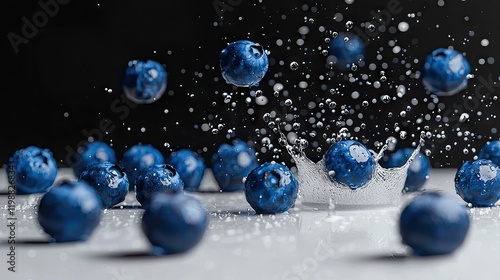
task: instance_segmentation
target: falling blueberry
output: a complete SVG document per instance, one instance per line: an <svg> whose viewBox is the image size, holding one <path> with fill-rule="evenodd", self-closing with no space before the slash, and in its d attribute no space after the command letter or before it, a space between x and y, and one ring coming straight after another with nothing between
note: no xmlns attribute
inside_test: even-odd
<svg viewBox="0 0 500 280"><path fill-rule="evenodd" d="M129 180L130 190L134 189L136 179L139 172L143 169L150 166L164 163L164 157L162 153L157 149L153 146L149 144L136 144L125 151L120 162L120 166L124 168Z"/></svg>
<svg viewBox="0 0 500 280"><path fill-rule="evenodd" d="M43 195L39 203L38 210L38 221L43 230L52 237L53 241L58 242L63 242L86 241L91 235L100 223L102 208L101 200L95 190L85 182L76 181L64 181L59 184L52 187Z"/></svg>
<svg viewBox="0 0 500 280"><path fill-rule="evenodd" d="M148 60L144 62L139 60L129 60L124 76L123 87L126 96L134 102L138 104L148 104L157 101L165 92L167 84L167 75L165 69L161 63L152 60Z"/></svg>
<svg viewBox="0 0 500 280"><path fill-rule="evenodd" d="M455 175L454 182L455 180L455 188L456 192L465 202L469 203L474 207L493 207L500 197L500 170L498 166L491 161L486 159L478 159L471 162L464 162Z"/></svg>
<svg viewBox="0 0 500 280"><path fill-rule="evenodd" d="M468 83L468 76L471 70L470 66L466 58L456 50L444 48L438 48L426 57L424 63L421 75L422 83L426 90L438 96L451 96L466 88Z"/></svg>
<svg viewBox="0 0 500 280"><path fill-rule="evenodd" d="M342 140L330 146L324 157L325 166L331 179L345 185L354 190L366 184L372 177L376 167L376 163L371 152L360 142L353 140Z"/></svg>
<svg viewBox="0 0 500 280"><path fill-rule="evenodd" d="M79 179L86 182L98 192L104 208L110 208L124 201L129 191L129 183L127 175L122 168L115 164L110 162L94 162L83 171L79 177Z"/></svg>
<svg viewBox="0 0 500 280"><path fill-rule="evenodd" d="M345 32L337 34L339 35L331 40L330 41L330 46L329 53L333 59L334 67L340 70L346 70L351 68L353 64L356 64L364 60L366 55L365 46L363 42L360 37L351 32Z"/></svg>
<svg viewBox="0 0 500 280"><path fill-rule="evenodd" d="M195 191L199 188L205 172L206 167L203 158L199 156L196 152L188 149L181 149L170 154L165 161L168 165L169 164L175 168L184 183L184 189L188 191Z"/></svg>
<svg viewBox="0 0 500 280"><path fill-rule="evenodd" d="M222 76L228 84L232 84L239 87L246 87L257 86L265 75L268 69L268 58L264 49L260 44L245 40L240 40L229 43L225 49L223 49L219 56L219 60Z"/></svg>
<svg viewBox="0 0 500 280"><path fill-rule="evenodd" d="M420 151L410 164L407 173L407 177L404 186L403 192L416 192L422 190L425 184L429 178L430 170L430 161L426 155L421 152ZM383 167L388 168L400 167L404 165L410 158L414 151L414 149L409 147L403 147L390 154L387 161L381 161L380 163Z"/></svg>
<svg viewBox="0 0 500 280"><path fill-rule="evenodd" d="M251 171L245 181L245 196L247 201L256 212L258 214L273 214L288 211L295 203L297 196L299 184L290 170L285 165L273 162L266 162Z"/></svg>
<svg viewBox="0 0 500 280"><path fill-rule="evenodd" d="M236 138L231 145L224 143L219 146L217 152L212 155L211 162L211 168L214 176L222 192L223 191L236 191L245 189L243 180L252 170L258 166L255 150L242 140Z"/></svg>
<svg viewBox="0 0 500 280"><path fill-rule="evenodd" d="M481 149L478 154L478 158L484 159L488 159L498 166L500 166L500 140L494 140L496 141L491 141L484 145Z"/></svg>
<svg viewBox="0 0 500 280"><path fill-rule="evenodd" d="M193 197L182 193L176 194L159 193L154 194L151 199L150 207L145 210L142 217L142 228L145 235L153 247L152 251L154 255L160 256L187 252L196 246L202 240L209 222L207 213L200 201Z"/></svg>
<svg viewBox="0 0 500 280"><path fill-rule="evenodd" d="M16 192L18 194L32 194L45 192L54 182L58 173L58 167L52 153L49 149L44 149L34 146L29 146L18 150L9 158L8 165L14 172Z"/></svg>
<svg viewBox="0 0 500 280"><path fill-rule="evenodd" d="M165 164L156 164L143 169L139 173L137 177L135 190L137 199L143 208L147 208L148 207L153 193L159 192L172 193L176 193L183 192L184 184L176 170L171 165Z"/></svg>
<svg viewBox="0 0 500 280"><path fill-rule="evenodd" d="M468 233L470 225L470 219L468 214L467 207L456 199L446 194L430 192L423 192L414 197L403 209L400 215L399 224L399 229L403 244L408 245L416 256L428 256L450 254L460 247L464 242Z"/></svg>
<svg viewBox="0 0 500 280"><path fill-rule="evenodd" d="M78 150L78 155L73 165L73 170L76 177L80 176L81 172L89 165L95 162L107 162L116 163L117 159L116 154L113 148L108 144L102 141L96 141L92 142L88 142Z"/></svg>

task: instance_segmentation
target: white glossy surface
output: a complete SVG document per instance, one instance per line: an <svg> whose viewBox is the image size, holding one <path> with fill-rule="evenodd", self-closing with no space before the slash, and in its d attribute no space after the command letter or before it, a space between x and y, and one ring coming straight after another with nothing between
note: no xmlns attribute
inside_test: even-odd
<svg viewBox="0 0 500 280"><path fill-rule="evenodd" d="M472 226L464 245L452 255L426 258L410 257L401 242L396 228L401 206L368 210L318 210L307 208L300 204L289 213L265 216L255 215L245 200L243 193L215 193L194 193L211 213L210 225L202 242L191 251L184 254L164 257L155 257L148 255L149 245L140 228L141 209L117 209L106 211L100 225L87 242L66 244L46 244L47 236L38 227L34 207L39 196L17 196L16 259L16 273L7 271L7 226L6 195L0 195L1 214L0 235L0 279L34 279L38 280L70 279L117 280L130 279L347 279L498 279L497 265L500 258L500 208L484 209L471 209ZM453 191L454 168L433 170L426 189L439 189L460 199ZM202 185L206 189L217 189L209 171ZM1 190L5 193L6 186L4 170L1 170ZM58 177L72 177L71 172L62 169ZM132 194L127 199L128 204L137 204Z"/></svg>

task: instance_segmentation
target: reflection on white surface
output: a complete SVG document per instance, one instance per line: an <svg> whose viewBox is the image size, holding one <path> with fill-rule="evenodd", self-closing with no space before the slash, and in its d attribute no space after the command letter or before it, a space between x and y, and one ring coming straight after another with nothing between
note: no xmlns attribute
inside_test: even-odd
<svg viewBox="0 0 500 280"><path fill-rule="evenodd" d="M465 244L453 254L448 256L426 258L409 257L406 247L401 244L397 226L400 209L413 195L405 195L400 205L368 210L316 209L299 203L287 213L275 215L256 215L246 201L243 192L227 193L209 192L191 194L201 200L210 214L210 222L205 237L198 246L184 254L162 257L148 256L150 247L139 226L143 209L132 207L137 204L133 193L129 194L121 209L105 210L101 223L89 240L83 243L53 244L42 243L47 237L38 226L36 218L36 207L39 195L16 196L18 222L16 230L17 273L7 272L6 255L8 233L5 225L0 225L0 279L77 279L116 280L129 279L280 279L471 279L484 278L495 279L495 268L500 257L500 212L498 208L471 209L472 226ZM453 179L456 170L432 170L426 188L454 194ZM5 206L8 197L1 194L0 199L2 223L6 223L7 212ZM205 181L203 188L214 189L214 182ZM71 176L68 170L63 170L60 176ZM2 182L1 188L5 191L6 187Z"/></svg>

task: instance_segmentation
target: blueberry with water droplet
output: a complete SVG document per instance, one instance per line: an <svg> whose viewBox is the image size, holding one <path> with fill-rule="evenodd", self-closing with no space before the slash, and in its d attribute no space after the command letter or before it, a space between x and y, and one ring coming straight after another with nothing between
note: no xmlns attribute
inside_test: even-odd
<svg viewBox="0 0 500 280"><path fill-rule="evenodd" d="M94 189L85 182L75 180L73 181L63 181L59 184L52 187L41 197L38 207L38 214L37 216L39 224L46 233L50 235L55 242L65 242L86 241L98 226L101 219L102 211L103 207L99 196Z"/></svg>
<svg viewBox="0 0 500 280"><path fill-rule="evenodd" d="M490 160L484 159L478 159L471 162L464 162L457 172L454 179L456 192L465 202L469 203L474 207L493 207L500 197L500 168Z"/></svg>
<svg viewBox="0 0 500 280"><path fill-rule="evenodd" d="M160 151L153 146L149 144L136 144L131 147L125 151L120 162L120 166L124 168L129 180L130 186L130 190L134 189L136 179L139 172L143 169L150 166L164 163L164 157Z"/></svg>
<svg viewBox="0 0 500 280"><path fill-rule="evenodd" d="M55 181L58 171L57 164L50 149L43 149L36 146L29 146L18 150L9 158L8 165L9 166L6 170L14 172L15 184L17 194L32 194L45 192ZM13 175L8 174L9 178Z"/></svg>
<svg viewBox="0 0 500 280"><path fill-rule="evenodd" d="M116 164L109 162L95 162L91 164L80 174L79 179L86 182L97 191L100 197L103 207L108 209L124 201L129 191L129 181L124 169Z"/></svg>
<svg viewBox="0 0 500 280"><path fill-rule="evenodd" d="M365 59L366 53L364 43L360 37L351 32L339 33L338 37L334 38L330 41L329 50L330 55L334 57L335 61L334 66L338 69L343 71L350 69L353 63L358 63ZM343 40L348 37L347 41Z"/></svg>
<svg viewBox="0 0 500 280"><path fill-rule="evenodd" d="M333 171L333 177L329 177L333 180L345 185L354 190L366 184L372 177L376 167L376 163L371 152L360 142L353 140L342 140L331 145L324 156L325 167L328 172Z"/></svg>
<svg viewBox="0 0 500 280"><path fill-rule="evenodd" d="M139 173L137 177L135 190L136 194L136 198L144 209L148 208L153 194L158 192L169 193L182 193L184 188L184 183L175 168L168 164L156 164L143 169Z"/></svg>
<svg viewBox="0 0 500 280"><path fill-rule="evenodd" d="M444 48L439 48L435 50L425 58L421 75L422 83L425 89L430 92L439 96L451 96L466 88L468 83L467 75L469 75L471 70L470 66L466 58L461 54L455 50Z"/></svg>
<svg viewBox="0 0 500 280"><path fill-rule="evenodd" d="M450 254L457 250L464 242L469 231L470 224L470 220L466 206L454 198L449 195L435 192L423 192L414 197L403 209L400 215L399 222L399 231L402 239L402 243L410 247L415 255L420 256L429 256Z"/></svg>
<svg viewBox="0 0 500 280"><path fill-rule="evenodd" d="M188 149L180 149L170 154L165 161L168 164L175 168L184 183L184 189L188 191L195 191L199 188L205 172L206 167L203 158L199 156L196 152Z"/></svg>
<svg viewBox="0 0 500 280"><path fill-rule="evenodd" d="M195 198L182 193L176 194L159 193L153 193L150 206L144 212L141 222L142 230L152 246L152 253L157 256L168 255L186 252L194 248L203 238L209 223L209 217L201 202Z"/></svg>
<svg viewBox="0 0 500 280"><path fill-rule="evenodd" d="M128 62L123 81L123 89L127 97L134 102L138 104L149 104L158 100L165 92L167 85L167 74L165 69L161 63L152 60L148 60L144 62L139 60L132 60Z"/></svg>
<svg viewBox="0 0 500 280"><path fill-rule="evenodd" d="M239 40L234 42L229 43L225 49L223 49L219 56L219 60L222 76L228 84L232 84L239 87L248 87L257 86L268 70L268 58L264 49L260 44L247 40Z"/></svg>
<svg viewBox="0 0 500 280"><path fill-rule="evenodd" d="M416 192L422 190L429 177L430 171L430 160L420 151L410 164L407 173L407 177L405 181L403 192ZM408 147L403 147L388 155L387 159L384 158L378 163L385 168L391 168L400 167L404 165L410 158L415 149Z"/></svg>
<svg viewBox="0 0 500 280"><path fill-rule="evenodd" d="M294 206L297 196L299 185L292 172L285 165L273 162L266 162L257 167L250 172L245 181L245 196L247 201L256 212L258 214L270 214L281 213L287 211Z"/></svg>
<svg viewBox="0 0 500 280"><path fill-rule="evenodd" d="M239 139L235 139L232 144L228 144L224 143L219 146L217 150L211 157L211 168L214 176L219 186L222 191L238 191L244 189L244 185L243 180L252 170L258 166L255 150L245 142Z"/></svg>
<svg viewBox="0 0 500 280"><path fill-rule="evenodd" d="M74 173L76 177L80 176L81 172L89 165L95 162L107 162L116 163L117 161L116 153L112 147L106 143L102 141L96 141L92 142L88 142L79 149L79 153L75 158L74 164L72 166Z"/></svg>
<svg viewBox="0 0 500 280"><path fill-rule="evenodd" d="M481 149L478 154L478 157L484 159L488 159L490 160L498 166L500 166L500 140L494 140L496 141L491 141L484 145Z"/></svg>

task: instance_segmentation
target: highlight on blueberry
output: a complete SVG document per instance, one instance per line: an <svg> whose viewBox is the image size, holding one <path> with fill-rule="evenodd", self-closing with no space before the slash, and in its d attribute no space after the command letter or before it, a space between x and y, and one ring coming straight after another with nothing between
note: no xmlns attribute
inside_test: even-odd
<svg viewBox="0 0 500 280"><path fill-rule="evenodd" d="M351 189L355 190L366 184L372 177L376 167L376 163L370 150L361 143L354 140L342 140L331 145L325 154L324 157L325 166L329 177L333 180L347 186Z"/></svg>
<svg viewBox="0 0 500 280"><path fill-rule="evenodd" d="M400 215L399 222L399 231L402 239L402 243L410 247L415 255L420 256L424 256L443 255L452 253L460 247L466 239L470 225L470 220L467 207L456 199L447 194L432 192L423 192L415 196L403 209Z"/></svg>
<svg viewBox="0 0 500 280"><path fill-rule="evenodd" d="M144 212L142 218L142 229L145 235L153 247L151 252L157 256L174 254L186 252L192 249L202 240L209 222L207 213L200 201L193 197L182 193L176 194L159 193L154 194L151 199L151 204Z"/></svg>
<svg viewBox="0 0 500 280"><path fill-rule="evenodd" d="M183 192L184 184L177 171L170 164L157 164L148 167L140 171L137 177L135 190L137 199L143 208L147 208L151 199L153 193L159 192L172 193L178 193Z"/></svg>
<svg viewBox="0 0 500 280"><path fill-rule="evenodd" d="M52 187L41 197L38 207L38 222L42 229L56 242L63 242L86 241L91 235L100 223L102 208L101 200L95 190L85 182L76 180L72 181L64 181Z"/></svg>
<svg viewBox="0 0 500 280"><path fill-rule="evenodd" d="M105 142L101 141L94 141L92 142L88 142L84 145L78 149L78 154L72 166L75 176L78 177L85 168L91 164L97 162L107 162L116 163L117 159L116 154L114 150L110 145Z"/></svg>
<svg viewBox="0 0 500 280"><path fill-rule="evenodd" d="M500 197L500 170L498 166L491 161L486 159L478 159L471 162L464 162L455 174L455 188L456 192L465 202L469 203L474 207L493 207Z"/></svg>
<svg viewBox="0 0 500 280"><path fill-rule="evenodd" d="M162 64L153 60L142 61L138 60L130 60L126 69L123 82L123 89L125 94L129 99L138 104L149 104L158 100L165 92L167 85L167 74L165 69Z"/></svg>
<svg viewBox="0 0 500 280"><path fill-rule="evenodd" d="M8 164L9 168L5 170L11 170L14 172L16 192L18 194L32 194L45 192L54 182L58 173L58 167L52 153L49 149L43 149L36 146L30 146L17 150L9 159Z"/></svg>
<svg viewBox="0 0 500 280"><path fill-rule="evenodd" d="M493 140L495 141L490 141L484 145L481 149L478 154L478 158L491 160L492 162L498 166L500 166L500 140Z"/></svg>
<svg viewBox="0 0 500 280"><path fill-rule="evenodd" d="M104 208L108 209L124 201L129 191L129 183L128 178L123 168L120 167L116 164L109 162L95 162L90 165L80 174L79 179L84 181L94 188L99 195Z"/></svg>
<svg viewBox="0 0 500 280"><path fill-rule="evenodd" d="M244 179L252 170L258 166L257 159L254 148L250 146L245 142L239 139L235 139L231 144L224 143L219 146L216 153L213 154L211 158L211 168L214 176L222 192L223 191L235 191L244 190Z"/></svg>
<svg viewBox="0 0 500 280"><path fill-rule="evenodd" d="M134 189L135 184L138 173L143 169L150 166L164 163L164 157L162 153L157 149L153 146L149 144L136 144L125 151L120 161L120 166L124 168L128 178L130 186L130 190Z"/></svg>
<svg viewBox="0 0 500 280"><path fill-rule="evenodd" d="M468 83L468 76L471 70L469 63L465 57L455 50L447 48L439 48L433 51L425 59L421 75L422 84L427 91L439 96L451 96L466 88Z"/></svg>
<svg viewBox="0 0 500 280"><path fill-rule="evenodd" d="M234 42L229 43L226 48L222 50L219 56L219 62L222 76L228 84L232 84L239 87L246 87L257 86L268 70L268 58L265 50L260 44L247 40L239 40Z"/></svg>
<svg viewBox="0 0 500 280"><path fill-rule="evenodd" d="M266 162L252 170L246 178L245 183L245 196L247 201L257 214L272 214L285 212L295 205L297 197L299 185L292 172L285 165L274 162Z"/></svg>
<svg viewBox="0 0 500 280"><path fill-rule="evenodd" d="M364 43L360 37L355 34L351 32L340 32L338 36L330 40L329 49L329 53L330 57L327 60L334 64L332 65L336 68L340 70L346 70L351 68L353 64L356 64L364 60L366 55L365 47Z"/></svg>
<svg viewBox="0 0 500 280"><path fill-rule="evenodd" d="M165 162L175 168L184 183L184 190L189 191L197 191L200 185L205 173L206 166L203 158L201 157L195 152L189 149L181 149L171 153L167 158Z"/></svg>
<svg viewBox="0 0 500 280"><path fill-rule="evenodd" d="M410 164L407 173L407 177L404 186L403 193L421 191L429 178L430 172L430 160L426 155L421 152L420 151ZM389 155L387 160L380 161L381 166L385 168L391 168L400 167L404 165L409 159L414 151L414 148L408 147L404 147L395 151Z"/></svg>

